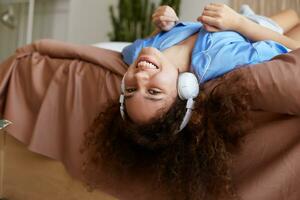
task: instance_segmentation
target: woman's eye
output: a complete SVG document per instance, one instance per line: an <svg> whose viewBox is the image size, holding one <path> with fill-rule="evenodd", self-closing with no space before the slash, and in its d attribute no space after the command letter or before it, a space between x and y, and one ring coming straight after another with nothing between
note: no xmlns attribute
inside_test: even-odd
<svg viewBox="0 0 300 200"><path fill-rule="evenodd" d="M152 95L155 95L161 93L160 91L156 91L156 90L151 89L147 91Z"/></svg>
<svg viewBox="0 0 300 200"><path fill-rule="evenodd" d="M125 90L127 91L126 92L130 93L135 91L135 88L129 88Z"/></svg>

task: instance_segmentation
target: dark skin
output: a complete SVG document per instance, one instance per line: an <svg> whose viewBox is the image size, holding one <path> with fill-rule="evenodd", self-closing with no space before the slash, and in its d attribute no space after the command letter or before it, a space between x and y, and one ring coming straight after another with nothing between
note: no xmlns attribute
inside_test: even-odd
<svg viewBox="0 0 300 200"><path fill-rule="evenodd" d="M119 104L115 104L108 108L106 112L100 113L90 130L85 135L85 142L83 148L87 157L85 164L85 173L90 183L97 184L97 169L105 170L105 174L111 174L115 177L125 178L139 176L144 173L151 175L153 189L165 188L169 195L170 199L190 199L194 200L207 199L216 199L220 197L227 197L231 199L237 199L231 177L231 155L237 151L244 132L246 122L248 118L249 102L248 90L249 86L241 77L234 77L229 80L221 80L216 89L206 95L202 94L196 100L196 107L190 123L180 134L174 134L185 112L185 102L178 99L167 114L162 114L158 120L146 125L138 125L129 120L123 121L119 114Z"/></svg>

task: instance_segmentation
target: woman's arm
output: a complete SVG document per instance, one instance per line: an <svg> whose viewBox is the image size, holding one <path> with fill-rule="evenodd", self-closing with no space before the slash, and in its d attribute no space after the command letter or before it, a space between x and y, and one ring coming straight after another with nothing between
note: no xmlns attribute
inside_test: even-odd
<svg viewBox="0 0 300 200"><path fill-rule="evenodd" d="M265 40L272 40L280 43L284 45L288 48L293 50L299 48L300 46L300 42L292 39L284 35L282 35L276 32L262 26L250 20L243 16L242 16L240 20L239 26L237 27L236 31L240 33L250 39L254 41Z"/></svg>
<svg viewBox="0 0 300 200"><path fill-rule="evenodd" d="M225 4L213 3L207 5L204 10L202 14L198 19L198 21L202 22L207 30L212 32L216 31L229 30L237 31L246 37L254 41L267 40L272 40L280 43L284 45L291 50L296 49L300 47L300 42L292 39L286 36L280 34L262 26L250 20L244 16L236 12Z"/></svg>

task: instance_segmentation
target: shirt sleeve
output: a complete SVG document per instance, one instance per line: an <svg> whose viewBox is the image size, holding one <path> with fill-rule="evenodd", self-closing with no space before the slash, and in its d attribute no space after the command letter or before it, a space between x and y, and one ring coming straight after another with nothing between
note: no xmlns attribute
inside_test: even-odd
<svg viewBox="0 0 300 200"><path fill-rule="evenodd" d="M247 64L255 64L267 61L278 55L289 52L287 48L280 44L272 41L261 41L252 43L246 40L239 40L237 41L229 42L225 43L214 41L212 47L205 51L200 54L197 63L206 62L201 64L197 67L199 72L197 73L201 74L200 82L204 82L220 76L231 71L236 68L243 66Z"/></svg>
<svg viewBox="0 0 300 200"><path fill-rule="evenodd" d="M268 41L260 41L252 43L253 47L257 50L259 58L259 59L261 62L269 60L276 56L280 54L287 53L290 51L290 50L281 44L270 40L266 40Z"/></svg>

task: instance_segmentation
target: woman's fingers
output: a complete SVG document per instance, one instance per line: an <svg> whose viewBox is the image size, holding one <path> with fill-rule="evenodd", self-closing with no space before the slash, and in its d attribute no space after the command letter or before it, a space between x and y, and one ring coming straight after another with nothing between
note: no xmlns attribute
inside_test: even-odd
<svg viewBox="0 0 300 200"><path fill-rule="evenodd" d="M202 15L206 16L215 17L219 17L220 15L220 13L215 11L208 10L204 10L202 14Z"/></svg>
<svg viewBox="0 0 300 200"><path fill-rule="evenodd" d="M175 12L171 7L167 6L161 6L153 13L152 18L152 22L159 28L166 31L171 29L175 24L175 22L179 20Z"/></svg>
<svg viewBox="0 0 300 200"><path fill-rule="evenodd" d="M205 24L203 24L204 28L209 32L217 32L221 30L217 28L216 27Z"/></svg>
<svg viewBox="0 0 300 200"><path fill-rule="evenodd" d="M168 31L168 30L172 29L175 24L175 22L162 22L157 26L161 28L160 29L164 31Z"/></svg>
<svg viewBox="0 0 300 200"><path fill-rule="evenodd" d="M161 12L155 12L154 14L153 12L152 18L154 18L160 16L167 16L177 18L177 16L172 14L173 13Z"/></svg>
<svg viewBox="0 0 300 200"><path fill-rule="evenodd" d="M172 8L169 6L161 6L159 7L157 8L159 9L155 9L157 10L153 13L158 12L172 13L170 14L175 15L176 15L176 13L173 8Z"/></svg>
<svg viewBox="0 0 300 200"><path fill-rule="evenodd" d="M167 6L161 6L153 13L152 18L154 17L161 16L168 16L172 17L177 18L177 16L175 12L171 7Z"/></svg>
<svg viewBox="0 0 300 200"><path fill-rule="evenodd" d="M155 12L152 16L152 20L164 20L173 21L177 21L179 20L176 14L175 14L168 12ZM160 18L161 17L163 18Z"/></svg>
<svg viewBox="0 0 300 200"><path fill-rule="evenodd" d="M220 6L218 6L213 4L209 4L205 6L204 9L204 10L217 11L220 9Z"/></svg>
<svg viewBox="0 0 300 200"><path fill-rule="evenodd" d="M205 7L202 14L197 20L203 23L208 25L213 26L220 30L236 30L240 25L240 21L241 15L226 5L225 4L215 3L211 3Z"/></svg>
<svg viewBox="0 0 300 200"><path fill-rule="evenodd" d="M207 23L205 24L216 26L220 17L221 17L222 13L221 8L222 10L223 4L215 3L211 3L207 5L206 5L202 13L202 15L197 18L197 20L203 23Z"/></svg>
<svg viewBox="0 0 300 200"><path fill-rule="evenodd" d="M158 16L153 19L153 23L160 29L164 31L168 31L168 30L172 29L175 24L176 20L176 17L174 20L174 17L166 16Z"/></svg>
<svg viewBox="0 0 300 200"><path fill-rule="evenodd" d="M174 18L166 16L159 16L153 19L153 23L156 25L158 25L164 22L168 23L170 22L175 23L176 21Z"/></svg>
<svg viewBox="0 0 300 200"><path fill-rule="evenodd" d="M176 21L179 19L175 16L167 15L162 15L156 14L158 15L153 15L152 18L153 22L154 20L158 20L165 21L163 20L168 21Z"/></svg>
<svg viewBox="0 0 300 200"><path fill-rule="evenodd" d="M212 26L219 27L220 24L219 19L213 17L207 16L200 16L198 19L198 21L202 22L204 24L210 25Z"/></svg>

